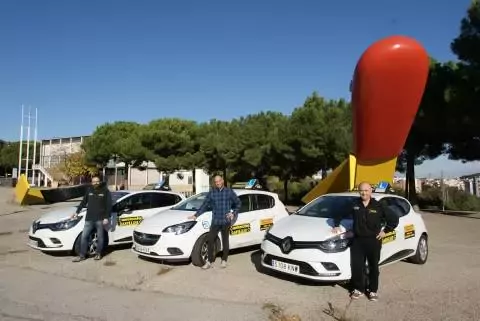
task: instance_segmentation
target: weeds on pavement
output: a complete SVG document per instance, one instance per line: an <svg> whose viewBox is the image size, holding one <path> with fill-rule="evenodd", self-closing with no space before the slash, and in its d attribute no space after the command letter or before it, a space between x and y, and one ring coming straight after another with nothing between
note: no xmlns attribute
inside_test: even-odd
<svg viewBox="0 0 480 321"><path fill-rule="evenodd" d="M263 309L269 311L269 321L301 321L301 318L297 315L290 315L286 314L283 308L271 303L267 303L263 305Z"/></svg>
<svg viewBox="0 0 480 321"><path fill-rule="evenodd" d="M352 318L346 316L347 313L350 306L352 302L351 298L345 308L343 312L340 311L334 307L332 303L328 302L328 308L323 310L324 313L332 318L337 321L355 321L356 319L357 318L352 319Z"/></svg>

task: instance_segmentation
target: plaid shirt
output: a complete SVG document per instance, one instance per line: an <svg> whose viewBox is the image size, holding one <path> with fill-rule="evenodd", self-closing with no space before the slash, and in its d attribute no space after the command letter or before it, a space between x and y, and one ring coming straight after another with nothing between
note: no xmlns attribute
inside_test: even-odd
<svg viewBox="0 0 480 321"><path fill-rule="evenodd" d="M206 198L204 202L200 208L196 212L195 216L198 217L204 213L210 207L212 210L212 221L211 225L218 225L222 226L229 225L236 221L241 205L241 201L233 190L224 186L222 189L214 188L208 193ZM233 221L229 221L226 216L232 209L234 216Z"/></svg>

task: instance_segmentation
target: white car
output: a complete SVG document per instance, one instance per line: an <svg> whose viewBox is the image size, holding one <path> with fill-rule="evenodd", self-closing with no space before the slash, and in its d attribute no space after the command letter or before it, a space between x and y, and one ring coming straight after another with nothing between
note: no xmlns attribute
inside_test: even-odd
<svg viewBox="0 0 480 321"><path fill-rule="evenodd" d="M349 213L352 207L352 201L360 196L355 192L327 194L319 197L309 203L285 219L279 222L268 231L261 246L262 256L261 263L264 268L274 270L306 279L322 281L345 281L351 279L350 256L349 244L353 235L351 230L353 222L350 216L341 221L342 234L336 235L332 234L333 217L340 212ZM402 197L390 194L373 193L372 196L382 203L399 216L399 223L395 231L387 234L383 241L380 259L380 267L406 259L417 264L423 264L427 261L428 253L428 233L421 214L415 212L410 203Z"/></svg>
<svg viewBox="0 0 480 321"><path fill-rule="evenodd" d="M131 243L133 230L143 220L160 211L168 209L185 199L182 194L168 191L127 191L123 190L111 192L112 196L112 213L105 244L111 245L118 244ZM72 251L78 256L80 249L80 241L85 222L85 218L86 208L82 210L76 219L70 219L70 216L76 211L77 206L72 207L60 207L43 215L32 223L29 230L29 240L28 245L33 248L46 252L57 251ZM95 229L90 236L89 240L88 251L91 256L94 253L97 246Z"/></svg>
<svg viewBox="0 0 480 321"><path fill-rule="evenodd" d="M132 251L140 256L147 257L153 259L169 261L186 261L190 259L195 266L203 266L207 258L207 237L212 217L212 212L208 210L196 220L188 220L188 217L195 213L198 208L202 205L207 195L206 192L195 195L166 211L144 220L135 230ZM238 215L238 219L230 229L230 250L260 244L267 229L289 215L284 205L279 199L277 194L258 190L240 190L234 189L241 202L241 208ZM216 253L221 252L222 246L219 236L216 241Z"/></svg>

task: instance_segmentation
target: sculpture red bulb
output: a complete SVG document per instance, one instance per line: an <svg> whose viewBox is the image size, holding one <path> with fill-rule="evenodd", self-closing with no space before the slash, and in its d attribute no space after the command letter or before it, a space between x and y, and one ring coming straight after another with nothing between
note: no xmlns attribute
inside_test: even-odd
<svg viewBox="0 0 480 321"><path fill-rule="evenodd" d="M380 40L370 46L363 54L357 64L354 74L352 87L354 154L359 162L379 162L397 157L402 150L421 101L428 76L429 64L429 58L427 52L416 40L403 36L392 36Z"/></svg>

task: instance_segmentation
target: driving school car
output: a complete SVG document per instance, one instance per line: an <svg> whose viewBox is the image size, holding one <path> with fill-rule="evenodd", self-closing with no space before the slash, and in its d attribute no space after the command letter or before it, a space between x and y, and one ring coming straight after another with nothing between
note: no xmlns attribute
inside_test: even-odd
<svg viewBox="0 0 480 321"><path fill-rule="evenodd" d="M285 219L274 225L266 234L261 246L262 254L261 263L264 268L307 279L322 281L343 281L351 279L350 260L350 246L353 235L351 231L353 223L351 215L342 220L340 226L342 233L335 235L332 231L334 217L340 213L351 213L352 201L359 196L353 192L323 195L312 201ZM423 264L427 261L428 253L428 233L421 215L415 211L407 200L399 196L387 194L373 193L372 196L385 205L399 217L399 223L395 231L388 233L382 241L382 246L379 267L385 266L406 259L413 263Z"/></svg>
<svg viewBox="0 0 480 321"><path fill-rule="evenodd" d="M195 266L203 266L207 258L207 234L209 230L212 216L211 208L195 220L189 220L188 217L195 213L205 201L207 193L199 193L168 210L144 220L139 226L135 228L132 250L137 255L153 259L169 261L185 261L190 259ZM284 205L279 199L277 194L258 190L234 190L241 202L241 207L236 221L230 230L230 250L260 244L263 239L266 230L289 215ZM222 250L221 238L217 237L215 249L215 254Z"/></svg>
<svg viewBox="0 0 480 321"><path fill-rule="evenodd" d="M169 208L185 199L183 195L178 193L163 191L138 191L132 192L123 190L111 192L112 196L112 213L109 226L107 226L108 232L105 243L109 245L118 244L131 243L132 239L133 229L146 218ZM86 209L84 208L76 218L72 219L71 216L77 209L77 207L61 207L45 214L33 222L29 230L29 238L28 245L33 248L46 252L59 251L72 251L78 256L80 249L80 241L85 222ZM95 229L89 237L88 251L90 255L94 253L97 246L97 237Z"/></svg>

